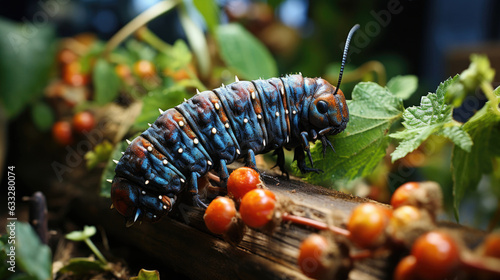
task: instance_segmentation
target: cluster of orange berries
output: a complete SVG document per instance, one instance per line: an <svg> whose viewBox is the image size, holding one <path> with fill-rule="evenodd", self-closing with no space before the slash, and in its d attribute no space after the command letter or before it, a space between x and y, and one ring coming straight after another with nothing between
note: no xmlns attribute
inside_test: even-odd
<svg viewBox="0 0 500 280"><path fill-rule="evenodd" d="M231 172L228 182L228 197L218 197L212 201L206 210L204 218L206 226L212 233L225 235L236 230L241 232L242 225L257 229L273 228L279 221L287 221L312 227L320 231L309 236L301 243L298 259L298 266L306 276L316 279L334 279L346 277L353 266L353 262L359 259L394 253L400 255L409 251L409 255L401 259L394 271L394 279L451 279L461 272L466 275L479 271L484 279L499 279L500 275L500 232L489 234L481 245L473 252L467 249L454 231L436 226L436 217L442 206L442 195L439 185L431 182L418 183L414 182L404 184L395 191L391 200L391 207L376 203L364 203L357 206L348 218L345 229L307 218L292 215L283 210L273 192L263 188L257 172L253 169L244 167Z"/></svg>

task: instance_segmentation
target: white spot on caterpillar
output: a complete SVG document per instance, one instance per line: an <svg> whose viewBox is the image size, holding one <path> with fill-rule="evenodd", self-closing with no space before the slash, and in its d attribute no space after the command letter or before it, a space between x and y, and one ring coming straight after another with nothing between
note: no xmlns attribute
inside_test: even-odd
<svg viewBox="0 0 500 280"><path fill-rule="evenodd" d="M243 123L248 123L248 119L246 118L245 117L243 121L245 122Z"/></svg>
<svg viewBox="0 0 500 280"><path fill-rule="evenodd" d="M261 114L257 114L257 118L260 119L262 119L262 115Z"/></svg>
<svg viewBox="0 0 500 280"><path fill-rule="evenodd" d="M121 152L122 155L126 154L124 153L126 152Z"/></svg>
<svg viewBox="0 0 500 280"><path fill-rule="evenodd" d="M235 82L239 82L239 78L235 75Z"/></svg>
<svg viewBox="0 0 500 280"><path fill-rule="evenodd" d="M153 215L153 218L157 218L157 215Z"/></svg>
<svg viewBox="0 0 500 280"><path fill-rule="evenodd" d="M194 144L198 144L199 142L199 141L196 137L193 141Z"/></svg>
<svg viewBox="0 0 500 280"><path fill-rule="evenodd" d="M211 134L216 134L217 133L217 129L215 128L216 127L212 128L211 132L213 133Z"/></svg>
<svg viewBox="0 0 500 280"><path fill-rule="evenodd" d="M280 91L281 89L281 94L284 95L285 95L285 92L283 87L281 87Z"/></svg>
<svg viewBox="0 0 500 280"><path fill-rule="evenodd" d="M236 149L236 153L239 155L240 154L240 150L238 149Z"/></svg>
<svg viewBox="0 0 500 280"><path fill-rule="evenodd" d="M159 197L159 200L162 200L162 195L159 195L158 199Z"/></svg>
<svg viewBox="0 0 500 280"><path fill-rule="evenodd" d="M167 210L167 206L165 205L163 205L163 209L166 210Z"/></svg>
<svg viewBox="0 0 500 280"><path fill-rule="evenodd" d="M266 146L266 142L264 138L263 141L263 146Z"/></svg>
<svg viewBox="0 0 500 280"><path fill-rule="evenodd" d="M294 115L298 112L295 110L293 110L292 113Z"/></svg>
<svg viewBox="0 0 500 280"><path fill-rule="evenodd" d="M118 160L113 159L113 162L116 164L118 164Z"/></svg>
<svg viewBox="0 0 500 280"><path fill-rule="evenodd" d="M114 182L110 179L106 179L107 182L111 183Z"/></svg>
<svg viewBox="0 0 500 280"><path fill-rule="evenodd" d="M130 145L131 143L131 141L127 139L126 140L127 144Z"/></svg>
<svg viewBox="0 0 500 280"><path fill-rule="evenodd" d="M185 183L185 180L182 178L180 178L180 181L183 183Z"/></svg>
<svg viewBox="0 0 500 280"><path fill-rule="evenodd" d="M164 112L161 108L158 109L160 113L161 114L165 113Z"/></svg>
<svg viewBox="0 0 500 280"><path fill-rule="evenodd" d="M181 128L182 127L184 126L184 122L182 120L178 122L178 124Z"/></svg>
<svg viewBox="0 0 500 280"><path fill-rule="evenodd" d="M162 165L167 165L168 163L168 162L165 158L162 163L164 164Z"/></svg>
<svg viewBox="0 0 500 280"><path fill-rule="evenodd" d="M219 103L215 103L215 109L218 110L220 109L220 107Z"/></svg>
<svg viewBox="0 0 500 280"><path fill-rule="evenodd" d="M229 122L226 122L225 125L226 128L229 128L230 127Z"/></svg>
<svg viewBox="0 0 500 280"><path fill-rule="evenodd" d="M144 195L147 193L143 190L141 193Z"/></svg>
<svg viewBox="0 0 500 280"><path fill-rule="evenodd" d="M287 136L286 143L290 142L289 141L289 136Z"/></svg>
<svg viewBox="0 0 500 280"><path fill-rule="evenodd" d="M148 125L150 128L152 126L149 122Z"/></svg>
<svg viewBox="0 0 500 280"><path fill-rule="evenodd" d="M148 180L146 180L145 183L145 185L148 185L150 181Z"/></svg>
<svg viewBox="0 0 500 280"><path fill-rule="evenodd" d="M196 93L199 94L201 94L201 92L197 89L196 88Z"/></svg>
<svg viewBox="0 0 500 280"><path fill-rule="evenodd" d="M187 102L187 100L188 99L184 98L184 102Z"/></svg>
<svg viewBox="0 0 500 280"><path fill-rule="evenodd" d="M253 100L256 99L256 96L255 92L252 92L251 95L251 97Z"/></svg>
<svg viewBox="0 0 500 280"><path fill-rule="evenodd" d="M210 167L212 164L212 162L208 160L207 159L207 163Z"/></svg>
<svg viewBox="0 0 500 280"><path fill-rule="evenodd" d="M279 117L280 116L279 112L277 112L275 113L276 117Z"/></svg>
<svg viewBox="0 0 500 280"><path fill-rule="evenodd" d="M223 82L221 87L225 87L224 83Z"/></svg>
<svg viewBox="0 0 500 280"><path fill-rule="evenodd" d="M151 146L148 146L147 149L150 153L153 149Z"/></svg>
<svg viewBox="0 0 500 280"><path fill-rule="evenodd" d="M286 108L285 112L288 116L289 113L288 108L287 110Z"/></svg>
<svg viewBox="0 0 500 280"><path fill-rule="evenodd" d="M181 148L179 148L178 151L179 154L183 152L183 149Z"/></svg>

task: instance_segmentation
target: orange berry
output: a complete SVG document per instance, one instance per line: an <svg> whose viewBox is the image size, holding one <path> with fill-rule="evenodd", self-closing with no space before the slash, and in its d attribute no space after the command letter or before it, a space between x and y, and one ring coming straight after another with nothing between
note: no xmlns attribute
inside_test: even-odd
<svg viewBox="0 0 500 280"><path fill-rule="evenodd" d="M275 195L271 191L263 189L255 189L250 191L244 195L241 201L240 209L240 214L242 219L245 224L251 227L255 228L259 228L265 226L268 222L272 220L276 203L276 199Z"/></svg>
<svg viewBox="0 0 500 280"><path fill-rule="evenodd" d="M145 60L138 60L134 65L134 72L141 78L149 78L155 76L156 72L156 69L154 65L151 61Z"/></svg>
<svg viewBox="0 0 500 280"><path fill-rule="evenodd" d="M311 278L317 279L325 276L327 268L323 262L323 259L328 251L329 246L328 242L326 238L318 234L311 234L302 242L299 249L300 251L298 258L298 264L303 274Z"/></svg>
<svg viewBox="0 0 500 280"><path fill-rule="evenodd" d="M431 231L419 237L413 245L411 253L416 259L416 263L415 267L417 275L424 279L434 280L432 279L445 279L447 278L452 279L458 268L460 263L459 248L455 241L448 233L436 231Z"/></svg>
<svg viewBox="0 0 500 280"><path fill-rule="evenodd" d="M484 249L485 247L484 255L489 257L500 258L500 232L490 233L485 239L484 242Z"/></svg>
<svg viewBox="0 0 500 280"><path fill-rule="evenodd" d="M73 139L71 124L69 122L65 121L58 121L53 125L52 129L52 133L53 137L58 144L63 145L68 145L72 143Z"/></svg>
<svg viewBox="0 0 500 280"><path fill-rule="evenodd" d="M394 272L393 279L396 280L416 280L417 278L415 269L416 267L416 259L414 256L410 255L400 260L400 261L396 267Z"/></svg>
<svg viewBox="0 0 500 280"><path fill-rule="evenodd" d="M261 182L260 180L259 173L253 169L248 167L242 167L233 171L230 175L228 179L227 184L228 195L234 199L238 202L240 202L243 196L248 192L254 189L258 188L258 186Z"/></svg>
<svg viewBox="0 0 500 280"><path fill-rule="evenodd" d="M216 234L223 234L227 232L231 224L236 217L236 210L235 206L234 201L229 198L225 197L218 197L210 203L205 212L204 217L205 224L210 231Z"/></svg>
<svg viewBox="0 0 500 280"><path fill-rule="evenodd" d="M350 238L354 243L363 248L372 248L381 245L385 242L385 230L389 222L390 216L390 210L378 205L371 203L363 203L355 208L352 213L348 222L347 227L350 233Z"/></svg>
<svg viewBox="0 0 500 280"><path fill-rule="evenodd" d="M73 122L74 130L77 132L81 133L85 131L89 131L93 129L95 126L95 118L92 113L85 111L81 111L83 112L76 113L73 117Z"/></svg>
<svg viewBox="0 0 500 280"><path fill-rule="evenodd" d="M391 204L393 208L397 208L403 205L413 204L408 201L413 197L411 193L415 190L419 188L419 183L415 182L409 182L402 185L398 188L396 190L393 194L391 200Z"/></svg>

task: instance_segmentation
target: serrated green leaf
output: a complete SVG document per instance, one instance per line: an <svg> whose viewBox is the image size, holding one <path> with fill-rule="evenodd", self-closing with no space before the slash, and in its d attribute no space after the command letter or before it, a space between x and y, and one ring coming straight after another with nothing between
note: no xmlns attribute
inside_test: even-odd
<svg viewBox="0 0 500 280"><path fill-rule="evenodd" d="M207 25L208 29L211 33L214 33L217 26L219 22L219 9L217 5L217 2L213 0L193 0L193 2L195 6L202 15Z"/></svg>
<svg viewBox="0 0 500 280"><path fill-rule="evenodd" d="M96 228L93 226L89 226L85 225L83 231L74 231L65 235L66 238L73 241L83 241L88 238L92 237L96 232Z"/></svg>
<svg viewBox="0 0 500 280"><path fill-rule="evenodd" d="M327 152L326 158L323 158L321 144L314 145L311 150L314 162L314 167L325 171L321 174L308 173L305 179L311 183L322 184L329 184L336 180L350 180L370 174L385 155L389 140L387 136L389 129L394 122L401 118L403 107L401 99L391 94L388 90L375 83L367 82L357 84L352 93L353 100L348 102L350 120L345 131L333 137L333 144L337 153Z"/></svg>
<svg viewBox="0 0 500 280"><path fill-rule="evenodd" d="M445 94L449 86L452 85L457 77L441 83L435 93L430 93L426 96L422 96L420 106L413 106L406 109L403 114L403 126L407 129L405 130L388 135L401 141L391 156L393 162L405 156L409 153L416 149L431 135L440 135L448 138L460 147L468 151L472 143L470 139L462 129L459 124L453 121L452 114L452 107L445 103Z"/></svg>
<svg viewBox="0 0 500 280"><path fill-rule="evenodd" d="M126 149L128 145L125 140L116 145L108 161L101 177L101 181L100 183L101 187L100 194L103 197L110 197L111 187L112 184L106 180L112 180L115 175L115 171L116 163L113 162L113 158L117 160L121 158L122 154Z"/></svg>
<svg viewBox="0 0 500 280"><path fill-rule="evenodd" d="M22 271L26 272L31 278L31 279L44 280L52 279L52 261L50 248L46 245L41 243L39 238L29 224L20 222L15 222L16 242L16 263Z"/></svg>
<svg viewBox="0 0 500 280"><path fill-rule="evenodd" d="M441 82L436 91L436 95L441 96L439 97L444 96L446 99L446 95L450 94L449 93L450 86L451 86L457 83L457 82L460 78L460 74L459 76L458 74L453 77L454 78L450 77L446 80L443 82Z"/></svg>
<svg viewBox="0 0 500 280"><path fill-rule="evenodd" d="M179 39L174 44L169 50L168 52L162 52L157 56L156 61L159 65L160 68L167 68L171 69L176 70L186 67L190 63L192 59L192 55L187 45L184 41Z"/></svg>
<svg viewBox="0 0 500 280"><path fill-rule="evenodd" d="M453 148L452 157L452 172L454 184L453 190L455 213L457 220L459 216L458 207L466 192L476 188L483 174L490 174L493 170L493 162L494 158L500 156L500 117L492 112L488 101L474 116L463 125L463 130L470 135L474 144L468 152L456 147Z"/></svg>
<svg viewBox="0 0 500 280"><path fill-rule="evenodd" d="M41 131L46 131L50 129L54 121L54 114L51 108L46 103L42 102L37 102L32 106L31 115L34 123L37 128Z"/></svg>
<svg viewBox="0 0 500 280"><path fill-rule="evenodd" d="M55 44L56 37L54 28L49 25L18 24L4 19L0 19L0 34L2 34L0 41L0 105L5 110L7 117L12 118L16 116L24 109L26 105L35 100L43 95L43 88L48 82L50 70L54 63L56 51Z"/></svg>
<svg viewBox="0 0 500 280"><path fill-rule="evenodd" d="M387 88L396 96L404 100L408 99L417 89L418 85L418 79L416 76L412 75L407 75L405 76L397 76L392 78L387 84Z"/></svg>
<svg viewBox="0 0 500 280"><path fill-rule="evenodd" d="M155 270L151 270L141 269L139 272L138 276L132 277L131 276L130 280L159 280L160 278L159 272Z"/></svg>
<svg viewBox="0 0 500 280"><path fill-rule="evenodd" d="M143 130L147 128L149 123L153 123L158 118L159 114L158 108L165 110L173 107L181 103L186 97L186 99L191 97L185 90L183 87L176 87L161 90L160 89L149 92L147 96L142 99L143 103L141 114L137 118L134 123L133 128L137 130Z"/></svg>
<svg viewBox="0 0 500 280"><path fill-rule="evenodd" d="M277 68L276 63L272 56L265 46L250 33L238 24L228 24L217 27L216 38L221 57L228 67L232 68L238 75L245 79L249 79L267 78L277 76Z"/></svg>
<svg viewBox="0 0 500 280"><path fill-rule="evenodd" d="M99 59L96 63L95 67L93 71L93 81L95 89L95 100L98 105L104 105L114 100L118 96L120 84L120 80L114 68L110 63L103 59Z"/></svg>

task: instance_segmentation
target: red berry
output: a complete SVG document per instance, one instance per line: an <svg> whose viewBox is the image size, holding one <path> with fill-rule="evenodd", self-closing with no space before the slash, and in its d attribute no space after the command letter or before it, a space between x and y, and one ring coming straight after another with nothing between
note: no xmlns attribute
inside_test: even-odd
<svg viewBox="0 0 500 280"><path fill-rule="evenodd" d="M210 231L216 234L223 234L228 231L231 224L236 217L236 210L234 202L230 198L224 197L218 197L212 201L207 208L204 215L204 220L207 227Z"/></svg>
<svg viewBox="0 0 500 280"><path fill-rule="evenodd" d="M55 141L61 145L68 145L72 143L73 139L71 124L69 122L65 121L58 121L53 125L52 130L52 134Z"/></svg>
<svg viewBox="0 0 500 280"><path fill-rule="evenodd" d="M484 247L485 251L484 250L484 255L489 257L500 258L500 232L495 232L497 233L492 233L488 235L485 239L484 243Z"/></svg>
<svg viewBox="0 0 500 280"><path fill-rule="evenodd" d="M271 191L263 189L254 189L245 194L241 201L240 209L240 214L242 219L245 224L251 227L255 228L259 228L265 226L273 217L276 203L276 199L275 195Z"/></svg>
<svg viewBox="0 0 500 280"><path fill-rule="evenodd" d="M93 129L95 125L95 118L92 113L86 111L82 111L74 115L73 120L73 124L75 131L81 133L85 131L89 131Z"/></svg>
<svg viewBox="0 0 500 280"><path fill-rule="evenodd" d="M328 242L326 238L318 234L311 234L301 243L300 248L300 252L298 258L298 264L303 274L309 277L316 279L324 277L326 273L327 267L326 268L323 262L323 259L328 251L329 246Z"/></svg>
<svg viewBox="0 0 500 280"><path fill-rule="evenodd" d="M422 215L422 214L418 208L413 206L405 205L394 210L390 219L390 224L393 230L397 230L409 225L414 222L420 219Z"/></svg>
<svg viewBox="0 0 500 280"><path fill-rule="evenodd" d="M151 61L145 60L139 60L134 64L133 69L134 67L134 72L141 78L148 78L153 77L156 73L156 69L154 65Z"/></svg>
<svg viewBox="0 0 500 280"><path fill-rule="evenodd" d="M419 183L415 182L409 182L400 186L393 194L391 200L391 204L393 208L397 208L403 205L413 204L408 201L412 196L411 192L412 193L415 190L419 188Z"/></svg>
<svg viewBox="0 0 500 280"><path fill-rule="evenodd" d="M443 279L447 278L452 279L460 263L459 247L450 235L446 233L437 231L431 231L419 237L415 242L412 248L411 254L416 258L416 263L415 268L418 276L424 279Z"/></svg>
<svg viewBox="0 0 500 280"><path fill-rule="evenodd" d="M363 203L355 208L352 213L348 222L347 227L350 233L350 238L354 243L363 248L372 248L380 245L385 242L385 230L389 222L390 216L390 210L378 205L371 203Z"/></svg>
<svg viewBox="0 0 500 280"><path fill-rule="evenodd" d="M72 62L63 66L63 71L62 76L65 83L69 85L77 87L86 85L89 81L89 76L81 72L81 65L78 61L74 61Z"/></svg>
<svg viewBox="0 0 500 280"><path fill-rule="evenodd" d="M416 275L416 259L414 256L410 255L400 260L400 261L395 269L393 277L394 280L414 280L418 279Z"/></svg>
<svg viewBox="0 0 500 280"><path fill-rule="evenodd" d="M246 167L242 167L233 171L230 175L227 184L228 195L234 199L238 202L240 202L243 196L248 192L254 189L256 189L261 182L259 176L258 172L251 168Z"/></svg>

